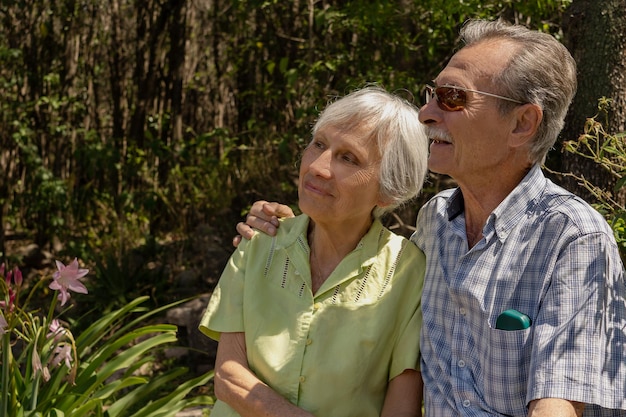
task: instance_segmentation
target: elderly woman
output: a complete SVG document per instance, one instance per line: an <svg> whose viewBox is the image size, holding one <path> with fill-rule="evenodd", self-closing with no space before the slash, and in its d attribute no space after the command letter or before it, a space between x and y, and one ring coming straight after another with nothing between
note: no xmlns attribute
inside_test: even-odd
<svg viewBox="0 0 626 417"><path fill-rule="evenodd" d="M377 87L366 87L331 103L321 114L313 129L313 139L303 152L299 178L299 206L303 215L283 220L275 238L262 234L240 244L228 263L212 296L200 325L201 332L219 341L216 363L215 392L218 399L211 416L317 416L324 417L421 415L421 378L418 372L420 304L425 263L423 254L410 242L384 228L378 217L419 194L426 173L427 141L418 118L417 109L406 101Z"/></svg>

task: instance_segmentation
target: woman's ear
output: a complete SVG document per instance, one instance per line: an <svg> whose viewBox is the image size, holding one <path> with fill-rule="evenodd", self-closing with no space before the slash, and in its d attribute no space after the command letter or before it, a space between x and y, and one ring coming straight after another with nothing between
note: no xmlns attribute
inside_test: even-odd
<svg viewBox="0 0 626 417"><path fill-rule="evenodd" d="M515 147L521 146L527 143L534 138L543 118L543 112L540 106L530 103L519 106L514 110L515 118L515 124L511 133L512 139L511 145Z"/></svg>
<svg viewBox="0 0 626 417"><path fill-rule="evenodd" d="M381 192L379 192L378 197L376 204L377 207L386 207L392 204L391 198L383 196Z"/></svg>

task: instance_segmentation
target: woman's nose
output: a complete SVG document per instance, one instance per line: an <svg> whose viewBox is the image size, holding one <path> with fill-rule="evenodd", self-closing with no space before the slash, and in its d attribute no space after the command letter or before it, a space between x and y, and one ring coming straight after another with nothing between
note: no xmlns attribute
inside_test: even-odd
<svg viewBox="0 0 626 417"><path fill-rule="evenodd" d="M325 177L329 177L331 174L331 166L332 154L330 150L326 150L317 156L319 157L314 159L310 165L310 169L314 174Z"/></svg>

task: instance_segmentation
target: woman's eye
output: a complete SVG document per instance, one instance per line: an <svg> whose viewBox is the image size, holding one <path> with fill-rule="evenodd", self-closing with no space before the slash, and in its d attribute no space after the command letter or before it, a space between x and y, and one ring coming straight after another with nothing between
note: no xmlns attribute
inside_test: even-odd
<svg viewBox="0 0 626 417"><path fill-rule="evenodd" d="M346 162L357 165L358 162L354 156L350 154L344 154L342 157L342 159Z"/></svg>

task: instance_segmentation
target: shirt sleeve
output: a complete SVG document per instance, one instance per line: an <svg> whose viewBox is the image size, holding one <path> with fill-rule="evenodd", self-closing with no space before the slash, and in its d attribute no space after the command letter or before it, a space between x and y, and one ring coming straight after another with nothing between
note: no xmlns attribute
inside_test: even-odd
<svg viewBox="0 0 626 417"><path fill-rule="evenodd" d="M422 320L421 317L421 309L417 309L411 317L396 346L392 360L389 373L389 381L408 369L419 370L420 355L419 354L419 338Z"/></svg>
<svg viewBox="0 0 626 417"><path fill-rule="evenodd" d="M527 401L550 397L568 399L611 409L626 408L625 384L626 366L626 312L624 270L616 246L605 233L595 233L579 237L565 247L554 268L551 284L536 320L528 389Z"/></svg>
<svg viewBox="0 0 626 417"><path fill-rule="evenodd" d="M397 278L410 281L402 301L400 301L398 311L404 313L399 316L399 335L396 341L389 370L389 380L399 375L407 369L419 370L420 355L419 351L420 335L422 324L421 298L422 294L425 269L425 258L422 252L415 247L411 242L406 241L403 256L398 263Z"/></svg>
<svg viewBox="0 0 626 417"><path fill-rule="evenodd" d="M212 294L204 314L199 325L199 329L202 333L215 340L219 341L220 332L244 332L243 311L245 264L245 258L244 254L250 242L243 239L239 246L231 256L221 276L217 285Z"/></svg>

